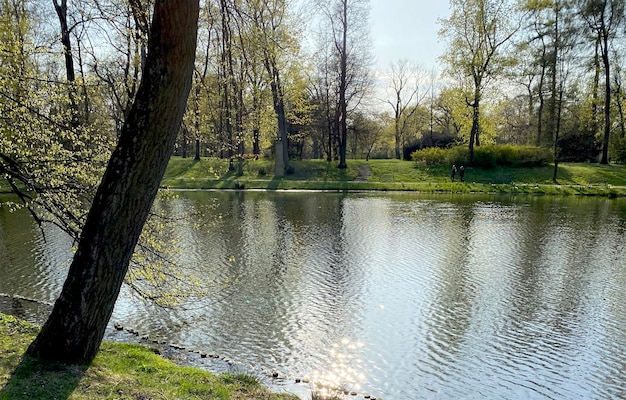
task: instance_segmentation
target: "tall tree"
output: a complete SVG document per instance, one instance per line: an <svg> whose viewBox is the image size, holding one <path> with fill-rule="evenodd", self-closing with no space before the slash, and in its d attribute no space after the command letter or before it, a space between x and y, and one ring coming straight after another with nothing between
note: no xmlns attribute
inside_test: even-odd
<svg viewBox="0 0 626 400"><path fill-rule="evenodd" d="M102 49L103 54L97 51L91 51L91 62L93 71L101 86L99 90L108 96L110 118L115 122L115 129L119 132L130 109L141 78L141 69L145 63L147 48L147 38L149 31L149 7L146 0L133 0L123 3L116 3L104 2L97 0L95 9L99 14L97 19L101 24L92 32L102 44L98 49Z"/></svg>
<svg viewBox="0 0 626 400"><path fill-rule="evenodd" d="M236 116L238 112L237 85L234 69L234 40L232 31L234 27L232 22L234 10L230 1L224 0L220 0L221 34L221 41L220 68L221 76L220 84L222 102L221 107L221 117L224 121L223 126L226 132L226 156L229 160L229 170L234 170L233 157L234 151L236 144L235 132L236 128Z"/></svg>
<svg viewBox="0 0 626 400"><path fill-rule="evenodd" d="M608 155L611 126L611 73L610 46L612 41L618 33L624 22L626 17L625 12L626 6L623 0L582 0L581 9L582 15L585 19L589 28L596 38L599 45L600 54L603 66L604 76L604 131L601 160L601 164L608 164Z"/></svg>
<svg viewBox="0 0 626 400"><path fill-rule="evenodd" d="M413 64L407 60L403 59L392 63L389 79L389 87L392 91L392 98L386 101L393 109L395 144L395 155L396 159L401 159L402 155L401 147L405 144L406 129L409 121L418 108L426 93L420 94L420 89L423 79L423 75L418 66Z"/></svg>
<svg viewBox="0 0 626 400"><path fill-rule="evenodd" d="M342 169L347 168L346 158L347 148L349 114L360 104L363 97L367 92L371 84L368 70L370 63L370 55L368 47L368 24L369 2L365 0L333 0L329 2L323 2L318 0L317 3L326 19L330 33L330 45L332 49L332 58L335 74L334 79L338 98L334 113L334 121L338 134L338 145L339 161L338 168Z"/></svg>
<svg viewBox="0 0 626 400"><path fill-rule="evenodd" d="M117 145L111 157L90 209L65 283L50 316L27 351L29 355L55 360L72 362L92 360L99 348L136 244L153 202L169 159L185 107L190 88L195 55L199 0L156 0L148 44L148 51L141 82L132 107L126 119Z"/></svg>
<svg viewBox="0 0 626 400"><path fill-rule="evenodd" d="M481 103L485 89L492 79L498 77L502 72L503 68L511 64L512 59L505 55L504 48L516 32L520 29L521 19L516 18L516 12L514 6L510 0L451 0L452 11L450 17L442 20L442 28L439 34L448 40L448 51L441 57L448 67L447 73L453 75L461 73L470 79L471 91L467 99L468 106L472 108L472 125L469 141L469 161L473 163L474 145L480 146L480 119Z"/></svg>
<svg viewBox="0 0 626 400"><path fill-rule="evenodd" d="M338 152L335 151L338 136L337 127L335 123L335 106L338 102L336 94L335 82L332 76L333 71L332 62L332 50L328 44L329 32L320 32L319 47L317 52L315 74L312 84L310 86L310 97L312 101L316 106L316 111L314 116L315 128L321 134L315 141L319 143L319 147L323 148L326 155L326 161L331 162Z"/></svg>
<svg viewBox="0 0 626 400"><path fill-rule="evenodd" d="M623 67L619 61L614 69L613 78L613 91L614 93L613 98L617 109L618 115L619 129L621 142L626 138L626 116L624 108L624 82L623 84L624 75ZM620 59L618 55L614 53L614 57L617 61Z"/></svg>
<svg viewBox="0 0 626 400"><path fill-rule="evenodd" d="M569 40L564 40L564 36L572 33L569 27L567 12L569 8L567 0L525 0L522 5L523 9L528 12L529 16L526 35L520 38L521 43L520 47L526 50L522 56L529 58L521 62L527 64L524 74L527 78L529 94L529 109L532 114L534 96L538 103L536 113L536 129L535 146L553 145L555 135L558 94L558 63L562 56L565 45ZM535 88L531 85L536 81Z"/></svg>
<svg viewBox="0 0 626 400"><path fill-rule="evenodd" d="M266 71L272 95L272 102L277 121L277 128L278 132L275 145L276 154L275 175L280 176L285 174L289 164L288 124L285 100L285 90L283 82L283 60L285 56L282 52L286 48L294 49L292 38L287 33L285 24L288 20L287 10L289 2L284 0L261 1L257 0L248 0L252 15L253 24L259 40L262 53L262 61Z"/></svg>
<svg viewBox="0 0 626 400"><path fill-rule="evenodd" d="M73 128L78 127L79 123L79 113L75 90L75 81L76 81L74 65L74 58L72 53L71 36L71 29L68 24L68 14L67 0L53 0L54 7L60 24L61 41L64 55L66 72L66 77L69 89L69 99L71 120L70 123Z"/></svg>

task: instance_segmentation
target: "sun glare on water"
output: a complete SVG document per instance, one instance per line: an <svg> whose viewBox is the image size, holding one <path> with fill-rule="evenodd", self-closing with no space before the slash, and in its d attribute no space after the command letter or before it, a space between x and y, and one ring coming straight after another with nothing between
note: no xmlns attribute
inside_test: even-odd
<svg viewBox="0 0 626 400"><path fill-rule="evenodd" d="M338 343L334 343L328 351L328 356L331 361L329 366L326 370L322 371L317 370L312 373L311 380L318 388L318 392L322 395L330 395L338 390L345 390L359 392L366 377L363 373L362 361L359 357L358 353L366 344L345 338Z"/></svg>

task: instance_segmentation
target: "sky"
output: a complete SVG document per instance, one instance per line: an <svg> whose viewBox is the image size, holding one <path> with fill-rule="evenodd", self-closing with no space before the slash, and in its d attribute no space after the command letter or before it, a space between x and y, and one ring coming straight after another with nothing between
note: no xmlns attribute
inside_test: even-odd
<svg viewBox="0 0 626 400"><path fill-rule="evenodd" d="M415 62L425 69L430 70L440 64L437 58L442 54L445 48L444 44L438 36L440 25L437 19L449 17L450 12L448 0L370 0L370 32L373 43L373 54L376 60L375 69L379 72L390 70L390 63L404 58Z"/></svg>

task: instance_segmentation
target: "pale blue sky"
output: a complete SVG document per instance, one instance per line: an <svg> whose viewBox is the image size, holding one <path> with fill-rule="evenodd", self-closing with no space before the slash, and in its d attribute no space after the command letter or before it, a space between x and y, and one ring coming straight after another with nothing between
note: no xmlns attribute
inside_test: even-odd
<svg viewBox="0 0 626 400"><path fill-rule="evenodd" d="M371 37L373 44L373 54L376 59L376 70L380 72L388 70L391 62L404 58L414 61L428 71L440 64L437 58L441 55L445 47L438 35L440 27L437 19L448 17L450 12L448 0L370 0L370 15Z"/></svg>

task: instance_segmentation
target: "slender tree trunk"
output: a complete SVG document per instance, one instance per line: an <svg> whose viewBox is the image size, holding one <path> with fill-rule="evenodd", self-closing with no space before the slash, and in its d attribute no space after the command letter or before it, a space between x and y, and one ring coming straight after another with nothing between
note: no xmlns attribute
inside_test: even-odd
<svg viewBox="0 0 626 400"><path fill-rule="evenodd" d="M199 0L157 0L155 4L147 57L142 80L133 105L123 126L118 144L113 153L94 199L80 238L67 278L50 316L27 351L28 355L65 362L89 362L97 353L129 265L136 244L157 192L179 130L191 84L191 78L194 62L199 4Z"/></svg>
<svg viewBox="0 0 626 400"><path fill-rule="evenodd" d="M554 143L554 159L553 182L555 183L557 182L558 168L559 159L560 155L559 142L561 122L562 110L562 106L564 90L564 85L562 82L559 89L559 93L557 109L557 117L555 134Z"/></svg>
<svg viewBox="0 0 626 400"><path fill-rule="evenodd" d="M623 99L620 72L617 72L614 76L614 84L613 89L615 102L617 107L619 119L620 134L622 139L626 137L626 123L623 104Z"/></svg>
<svg viewBox="0 0 626 400"><path fill-rule="evenodd" d="M346 158L347 146L347 102L346 98L347 84L347 60L348 56L347 51L347 44L348 24L347 20L348 16L347 4L348 0L343 0L343 9L342 13L343 23L342 39L340 55L340 76L339 99L339 163L338 168L343 169L347 168Z"/></svg>
<svg viewBox="0 0 626 400"><path fill-rule="evenodd" d="M187 158L188 156L188 137L189 133L187 129L183 126L181 130L182 138L181 148L182 158Z"/></svg>
<svg viewBox="0 0 626 400"><path fill-rule="evenodd" d="M479 140L480 124L480 105L481 97L480 84L479 80L475 85L475 89L473 102L471 103L472 109L472 125L470 133L469 148L469 162L472 166L474 159L474 145L479 146L480 144Z"/></svg>
<svg viewBox="0 0 626 400"><path fill-rule="evenodd" d="M72 52L70 33L67 21L67 0L61 0L60 3L56 0L52 0L59 20L61 33L61 41L64 52L66 75L68 82L75 82L75 73Z"/></svg>
<svg viewBox="0 0 626 400"><path fill-rule="evenodd" d="M548 107L548 117L546 133L549 135L547 139L551 141L554 140L556 128L558 109L557 111L558 91L557 83L558 79L558 67L557 69L561 49L560 26L560 10L557 5L554 16L554 42L549 65L550 79L550 97Z"/></svg>
<svg viewBox="0 0 626 400"><path fill-rule="evenodd" d="M221 69L223 74L222 78L223 98L223 105L222 112L224 119L227 143L226 156L229 161L229 171L234 171L233 156L234 143L233 136L233 115L231 95L231 89L233 91L232 80L232 48L230 26L230 13L225 0L221 0L220 5L222 32L222 39Z"/></svg>
<svg viewBox="0 0 626 400"><path fill-rule="evenodd" d="M474 147L478 134L480 127L480 112L478 104L474 103L473 107L472 118L472 125L470 133L469 148L469 162L472 166L474 159Z"/></svg>
<svg viewBox="0 0 626 400"><path fill-rule="evenodd" d="M328 84L328 81L326 81L326 99L325 97L326 102L325 106L326 122L327 135L328 145L327 158L327 162L332 162L333 158L333 138L334 130L333 128L334 124L334 120L331 115L330 100L330 92Z"/></svg>
<svg viewBox="0 0 626 400"><path fill-rule="evenodd" d="M256 157L260 155L260 118L261 106L260 91L258 87L253 88L253 153Z"/></svg>
<svg viewBox="0 0 626 400"><path fill-rule="evenodd" d="M72 128L76 128L80 125L79 118L79 109L75 85L76 78L72 51L70 31L67 21L67 1L63 0L59 3L57 0L53 0L54 7L57 14L60 25L61 37L61 42L63 47L66 73L66 78L68 82L68 94L70 105L70 110L71 114L70 121L70 125Z"/></svg>
<svg viewBox="0 0 626 400"><path fill-rule="evenodd" d="M253 154L256 156L260 155L260 129L258 128L254 128L253 131Z"/></svg>
<svg viewBox="0 0 626 400"><path fill-rule="evenodd" d="M544 145L543 140L543 123L545 103L544 88L547 64L546 55L546 49L545 44L542 50L542 62L541 69L540 78L538 86L538 96L539 104L537 112L537 131L536 146L539 147Z"/></svg>
<svg viewBox="0 0 626 400"><path fill-rule="evenodd" d="M193 101L194 129L196 138L194 142L195 142L195 152L194 160L199 162L200 158L200 140L198 139L200 132L200 117L199 100L201 89L200 83L197 83L195 90Z"/></svg>
<svg viewBox="0 0 626 400"><path fill-rule="evenodd" d="M542 143L543 137L542 133L543 129L543 121L544 107L545 101L542 93L540 91L539 100L539 104L537 112L537 135L536 146L539 147L544 143Z"/></svg>
<svg viewBox="0 0 626 400"><path fill-rule="evenodd" d="M599 112L600 82L601 67L600 64L600 37L598 34L595 44L594 58L593 62L594 68L594 73L592 85L591 124L591 133L594 137L598 134L599 130L599 120L598 116Z"/></svg>
<svg viewBox="0 0 626 400"><path fill-rule="evenodd" d="M400 147L400 143L402 139L401 137L400 120L400 97L398 92L397 94L396 103L394 113L394 121L395 143L395 155L396 159L400 159L401 157Z"/></svg>
<svg viewBox="0 0 626 400"><path fill-rule="evenodd" d="M604 115L604 133L602 153L601 164L608 164L609 160L608 161L609 144L611 125L611 92L610 69L608 42L608 34L603 36L602 59L604 67L605 83Z"/></svg>

